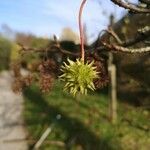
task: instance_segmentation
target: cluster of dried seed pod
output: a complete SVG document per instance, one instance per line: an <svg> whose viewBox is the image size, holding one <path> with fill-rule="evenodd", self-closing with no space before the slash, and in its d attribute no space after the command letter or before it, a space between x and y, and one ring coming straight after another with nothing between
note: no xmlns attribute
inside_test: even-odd
<svg viewBox="0 0 150 150"><path fill-rule="evenodd" d="M22 92L23 88L27 86L31 85L32 81L33 78L31 74L30 74L23 76L21 73L20 63L14 63L12 66L13 73L14 77L14 80L12 84L12 89L15 93L19 93Z"/></svg>
<svg viewBox="0 0 150 150"><path fill-rule="evenodd" d="M22 92L23 88L24 88L31 85L32 81L32 77L30 74L24 77L20 76L21 77L15 77L15 78L12 84L12 89L15 93L19 93Z"/></svg>
<svg viewBox="0 0 150 150"><path fill-rule="evenodd" d="M109 81L109 78L107 66L107 59L105 59L95 54L89 54L87 57L87 61L91 62L94 61L94 65L96 68L96 70L98 73L99 78L98 78L94 80L94 84L96 89L100 89L108 85Z"/></svg>
<svg viewBox="0 0 150 150"><path fill-rule="evenodd" d="M52 60L52 59L49 59L45 60L40 62L42 63L39 63L38 69L37 71L39 72L36 72L39 77L38 79L39 81L39 86L41 91L45 93L45 92L49 92L52 88L53 87L54 79L55 75L54 74L56 70L57 67L55 61ZM15 93L16 93L23 92L21 91L25 88L24 87L30 86L34 78L32 74L28 73L26 73L28 74L23 76L21 73L21 68L20 70L21 66L20 63L14 63L12 66L12 68L14 76L14 80L12 84L12 88Z"/></svg>
<svg viewBox="0 0 150 150"><path fill-rule="evenodd" d="M49 59L41 61L41 62L39 61L36 69L36 75L37 73L38 77L39 85L40 89L43 93L51 91L51 90L53 86L55 77L56 69L58 69L58 66L57 66L55 61L54 60L49 58ZM94 64L92 65L95 69L95 72L97 72L97 76L99 76L93 80L93 87L95 87L97 89L102 88L108 84L109 80L107 66L107 60L102 58L101 57L94 54L88 54L86 58L87 63L90 64ZM35 80L33 74L34 71L35 71L35 69L30 71L33 73L31 74L28 72L26 76L25 74L24 77L21 73L21 67L19 63L15 63L12 68L13 70L14 76L14 80L12 86L13 91L17 93L22 91L24 88L25 87L30 86L33 80ZM78 71L77 74L79 73ZM72 61L71 63L73 63ZM73 76L72 78L74 78Z"/></svg>
<svg viewBox="0 0 150 150"><path fill-rule="evenodd" d="M33 80L33 76L30 74L24 77L23 78L23 79L25 86L30 86L31 85Z"/></svg>
<svg viewBox="0 0 150 150"><path fill-rule="evenodd" d="M54 81L54 77L53 76L49 74L50 75L46 74L42 74L40 78L39 84L40 86L40 90L44 93L48 92L52 89Z"/></svg>
<svg viewBox="0 0 150 150"><path fill-rule="evenodd" d="M48 92L52 89L54 82L54 73L56 69L56 63L51 59L49 59L44 61L39 65L39 69L38 67L39 71L40 78L39 81L40 89L43 93Z"/></svg>

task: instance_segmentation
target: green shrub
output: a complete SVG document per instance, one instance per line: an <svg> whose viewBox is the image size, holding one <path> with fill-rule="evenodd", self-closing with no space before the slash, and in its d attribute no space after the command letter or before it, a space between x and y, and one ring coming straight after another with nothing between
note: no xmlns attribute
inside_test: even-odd
<svg viewBox="0 0 150 150"><path fill-rule="evenodd" d="M11 42L5 38L4 37L0 37L0 70L8 69L9 67L10 60L11 46Z"/></svg>

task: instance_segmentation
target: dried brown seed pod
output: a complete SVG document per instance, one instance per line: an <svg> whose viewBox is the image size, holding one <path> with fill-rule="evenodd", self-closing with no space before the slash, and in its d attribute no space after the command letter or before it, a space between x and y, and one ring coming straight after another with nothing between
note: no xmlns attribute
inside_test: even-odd
<svg viewBox="0 0 150 150"><path fill-rule="evenodd" d="M26 86L30 86L33 80L33 76L30 74L25 77L23 77L23 81L25 85Z"/></svg>
<svg viewBox="0 0 150 150"><path fill-rule="evenodd" d="M48 74L42 74L39 82L40 86L40 90L44 93L48 92L52 89L54 81L54 77L52 75Z"/></svg>
<svg viewBox="0 0 150 150"><path fill-rule="evenodd" d="M107 59L106 61L103 57L102 59L101 57L96 55L96 56L91 54L92 55L90 55L87 57L87 61L92 62L90 61L94 61L94 65L96 68L96 70L98 73L99 78L94 80L94 84L97 89L105 87L109 82L108 70L107 65Z"/></svg>
<svg viewBox="0 0 150 150"><path fill-rule="evenodd" d="M39 69L40 73L44 74L47 73L45 74L49 73L48 74L52 72L55 72L56 68L56 64L55 61L51 60L53 59L47 59L49 60L44 61L39 65Z"/></svg>
<svg viewBox="0 0 150 150"><path fill-rule="evenodd" d="M95 64L96 68L97 66L97 71L99 72L98 76L99 74L100 78L95 80L94 83L97 89L98 88L102 88L106 86L107 86L107 85L109 82L109 78L107 69L104 63L105 62L100 61L96 61Z"/></svg>
<svg viewBox="0 0 150 150"><path fill-rule="evenodd" d="M40 89L43 93L48 92L52 89L54 81L54 72L56 69L56 64L52 59L48 59L48 60L42 62L39 66L40 77L39 81Z"/></svg>
<svg viewBox="0 0 150 150"><path fill-rule="evenodd" d="M11 66L14 76L15 77L20 77L21 75L21 74L20 70L21 66L19 62L14 62Z"/></svg>
<svg viewBox="0 0 150 150"><path fill-rule="evenodd" d="M14 93L21 93L23 89L24 84L22 78L18 77L19 78L15 78L12 84L12 89Z"/></svg>

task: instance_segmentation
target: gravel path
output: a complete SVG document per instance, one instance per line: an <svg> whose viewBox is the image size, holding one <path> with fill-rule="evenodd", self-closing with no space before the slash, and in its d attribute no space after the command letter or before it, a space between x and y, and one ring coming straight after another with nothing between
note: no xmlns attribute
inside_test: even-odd
<svg viewBox="0 0 150 150"><path fill-rule="evenodd" d="M27 144L25 141L26 136L25 131L23 124L22 114L23 106L23 99L21 95L17 95L12 92L11 88L11 84L12 80L11 76L9 72L2 72L0 75L0 150L26 150L28 149Z"/></svg>

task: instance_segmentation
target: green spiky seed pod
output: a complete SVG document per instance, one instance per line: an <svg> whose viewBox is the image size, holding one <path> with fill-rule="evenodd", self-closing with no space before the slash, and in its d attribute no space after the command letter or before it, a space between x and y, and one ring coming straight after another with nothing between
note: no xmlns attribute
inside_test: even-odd
<svg viewBox="0 0 150 150"><path fill-rule="evenodd" d="M78 93L85 94L86 96L88 88L89 89L92 90L95 90L94 82L93 84L94 79L98 78L98 72L96 72L96 68L94 67L93 66L93 62L89 63L84 63L82 60L78 59L75 62L69 59L67 60L69 64L64 63L64 64L61 68L62 73L63 73L60 77L61 80L65 82L64 90L67 91L68 91L75 96Z"/></svg>

